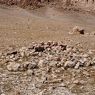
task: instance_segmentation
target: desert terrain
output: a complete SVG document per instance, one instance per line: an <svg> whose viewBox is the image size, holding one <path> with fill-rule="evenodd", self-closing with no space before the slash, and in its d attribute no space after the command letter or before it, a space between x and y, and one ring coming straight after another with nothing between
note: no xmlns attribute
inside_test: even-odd
<svg viewBox="0 0 95 95"><path fill-rule="evenodd" d="M24 8L14 5L11 6L3 4L0 4L0 95L95 95L95 14L87 11L62 10L62 9L55 8L53 4L47 4L46 6L34 9ZM82 34L71 34L76 26L83 29L84 33Z"/></svg>
<svg viewBox="0 0 95 95"><path fill-rule="evenodd" d="M69 35L68 32L72 31L73 27L75 26L79 26L84 28L85 29L85 33L90 33L95 32L95 16L90 14L85 13L79 13L71 11L63 12L61 12L55 9L48 6L43 8L38 9L31 11L23 9L20 8L15 6L11 7L6 6L2 5L0 5L0 44L1 42L0 47L8 45L19 45L28 44L32 41L46 41L50 40L59 41L64 41L68 43L73 43L73 41L76 45L78 41L78 43L80 43L85 46L89 48L95 48L95 46L94 39L95 41L93 34L92 36L88 35Z"/></svg>

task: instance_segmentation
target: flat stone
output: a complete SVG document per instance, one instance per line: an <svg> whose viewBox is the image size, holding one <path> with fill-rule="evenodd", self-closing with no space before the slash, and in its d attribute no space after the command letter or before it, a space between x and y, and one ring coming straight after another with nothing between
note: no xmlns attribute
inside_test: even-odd
<svg viewBox="0 0 95 95"><path fill-rule="evenodd" d="M70 67L71 68L75 66L75 62L71 61L66 61L64 65L64 67Z"/></svg>
<svg viewBox="0 0 95 95"><path fill-rule="evenodd" d="M11 62L8 66L7 64L7 69L10 71L18 71L20 67L20 64L19 63Z"/></svg>

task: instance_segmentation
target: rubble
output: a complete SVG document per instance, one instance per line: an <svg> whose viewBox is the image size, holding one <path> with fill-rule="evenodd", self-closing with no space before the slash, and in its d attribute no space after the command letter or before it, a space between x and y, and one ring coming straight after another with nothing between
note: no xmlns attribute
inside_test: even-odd
<svg viewBox="0 0 95 95"><path fill-rule="evenodd" d="M90 55L89 52L82 52L78 49L77 49L73 46L68 46L63 44L65 43L50 42L50 41L46 43L43 42L39 47L39 43L36 43L36 45L33 44L31 48L29 47L22 47L15 52L15 50L10 53L9 52L9 51L6 52L1 54L1 55L0 59L3 61L3 59L8 61L5 62L8 62L7 68L9 71L13 71L22 70L20 71L31 69L39 69L45 66L62 67L67 68L71 68L78 69L82 67L94 65L95 64L94 57L93 51Z"/></svg>
<svg viewBox="0 0 95 95"><path fill-rule="evenodd" d="M88 69L85 70L84 68L93 67L94 69L95 63L95 53L93 52L90 53L86 50L81 50L78 48L74 46L63 45L65 44L63 43L50 41L48 42L43 42L43 44L40 43L40 47L44 47L44 51L35 51L35 48L39 46L39 43L36 43L36 46L33 42L31 47L29 46L19 48L15 48L13 52L11 53L9 53L8 49L3 51L2 52L0 56L1 63L4 63L1 65L7 66L2 69L4 69L8 72L6 73L15 74L15 76L19 75L21 72L21 75L17 77L23 78L20 80L24 81L24 85L22 81L22 83L24 86L27 81L28 85L27 83L28 87L31 84L30 88L24 91L29 91L23 93L29 93L30 95L29 89L31 89L31 91L35 89L37 90L37 93L37 95L41 95L38 93L44 86L44 90L43 89L42 94L45 95L45 93L49 93L48 91L44 91L45 89L49 89L47 88L45 88L47 84L51 86L53 88L57 88L56 91L58 88L65 88L68 86L69 86L71 90L76 86L86 85L87 81L86 80L82 80L80 77L80 74L82 74L81 76L85 76L89 78L90 77L90 73L88 73ZM64 95L62 91L60 94L58 93L57 95ZM16 82L13 83L18 83L18 79L15 78ZM13 59L17 57L19 59L15 60ZM53 92L54 94L50 94L51 95L56 95L55 92ZM11 77L13 80L13 74L12 77L9 75L11 80ZM34 95L36 95L32 93L36 93L36 92L32 92L31 94ZM17 50L16 53L13 53L16 49ZM66 74L68 74L67 72L72 73L68 75ZM24 52L24 55L22 55L22 52ZM25 90L19 90L22 92ZM2 75L3 77L7 75ZM51 92L52 93L52 91L54 90L50 90ZM27 95L25 94L20 94L23 95ZM33 83L36 84L34 86ZM71 95L73 94L69 94L67 95ZM67 80L70 79L70 81ZM31 83L32 81L34 82L32 83ZM65 50L64 48L65 46ZM33 86L32 88L32 84ZM24 87L26 87L25 85ZM68 93L67 91L66 93ZM55 49L56 48L58 49ZM56 85L58 86L55 86ZM49 88L50 89L50 86Z"/></svg>

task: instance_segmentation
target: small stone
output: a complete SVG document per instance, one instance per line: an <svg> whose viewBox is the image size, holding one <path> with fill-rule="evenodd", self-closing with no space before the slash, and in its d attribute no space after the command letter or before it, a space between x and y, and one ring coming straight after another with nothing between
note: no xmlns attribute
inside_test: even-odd
<svg viewBox="0 0 95 95"><path fill-rule="evenodd" d="M69 46L67 46L66 51L67 52L68 52L72 51L73 47Z"/></svg>
<svg viewBox="0 0 95 95"><path fill-rule="evenodd" d="M82 66L88 61L86 60L88 59L84 58L79 60L80 64L80 66Z"/></svg>
<svg viewBox="0 0 95 95"><path fill-rule="evenodd" d="M65 87L67 86L63 83L62 83L58 86L61 87Z"/></svg>
<svg viewBox="0 0 95 95"><path fill-rule="evenodd" d="M32 62L28 65L28 69L34 69L38 68L38 67L37 63L33 62Z"/></svg>
<svg viewBox="0 0 95 95"><path fill-rule="evenodd" d="M79 82L80 81L76 80L72 82L75 84L79 84Z"/></svg>
<svg viewBox="0 0 95 95"><path fill-rule="evenodd" d="M45 60L39 60L38 66L39 65L41 67L43 67L44 61Z"/></svg>
<svg viewBox="0 0 95 95"><path fill-rule="evenodd" d="M20 67L20 64L19 63L11 62L8 66L7 64L7 69L10 71L18 71Z"/></svg>
<svg viewBox="0 0 95 95"><path fill-rule="evenodd" d="M1 95L5 95L3 92Z"/></svg>
<svg viewBox="0 0 95 95"><path fill-rule="evenodd" d="M22 71L26 71L28 69L28 65L31 63L27 61L21 64L19 70Z"/></svg>
<svg viewBox="0 0 95 95"><path fill-rule="evenodd" d="M42 52L39 52L38 55L40 57L42 57Z"/></svg>
<svg viewBox="0 0 95 95"><path fill-rule="evenodd" d="M26 73L28 74L26 75L32 75L33 73L33 71L29 69L29 71L28 69Z"/></svg>
<svg viewBox="0 0 95 95"><path fill-rule="evenodd" d="M58 67L62 67L63 66L63 62L59 62L55 65Z"/></svg>
<svg viewBox="0 0 95 95"><path fill-rule="evenodd" d="M12 53L12 55L10 55L10 59L11 59L15 57Z"/></svg>
<svg viewBox="0 0 95 95"><path fill-rule="evenodd" d="M53 46L58 46L58 42L53 42Z"/></svg>
<svg viewBox="0 0 95 95"><path fill-rule="evenodd" d="M78 62L75 66L75 67L73 68L78 69L80 65L80 62Z"/></svg>
<svg viewBox="0 0 95 95"><path fill-rule="evenodd" d="M11 50L7 52L7 55L13 55L11 54L15 55L19 52L16 50Z"/></svg>
<svg viewBox="0 0 95 95"><path fill-rule="evenodd" d="M54 60L57 61L61 61L61 57L59 55L58 57L54 57Z"/></svg>
<svg viewBox="0 0 95 95"><path fill-rule="evenodd" d="M66 61L64 65L64 67L71 67L71 68L75 66L75 62L71 61Z"/></svg>
<svg viewBox="0 0 95 95"><path fill-rule="evenodd" d="M39 46L35 47L35 52L42 52L46 49L42 46Z"/></svg>
<svg viewBox="0 0 95 95"><path fill-rule="evenodd" d="M81 55L85 58L89 57L89 55L87 54L83 54L85 55Z"/></svg>
<svg viewBox="0 0 95 95"><path fill-rule="evenodd" d="M87 71L83 71L83 74L87 76L91 76L90 75Z"/></svg>
<svg viewBox="0 0 95 95"><path fill-rule="evenodd" d="M49 46L53 44L53 42L52 41L48 41L47 44L48 46L49 44Z"/></svg>
<svg viewBox="0 0 95 95"><path fill-rule="evenodd" d="M16 63L16 64L12 66L13 71L18 71L20 66L20 64Z"/></svg>
<svg viewBox="0 0 95 95"><path fill-rule="evenodd" d="M58 62L57 61L53 61L49 63L49 66L52 67L56 66Z"/></svg>
<svg viewBox="0 0 95 95"><path fill-rule="evenodd" d="M84 29L78 26L75 26L73 29L73 34L84 34Z"/></svg>
<svg viewBox="0 0 95 95"><path fill-rule="evenodd" d="M91 64L90 60L89 62L86 63L86 66L90 66Z"/></svg>
<svg viewBox="0 0 95 95"><path fill-rule="evenodd" d="M82 80L78 83L82 84L82 85L86 83L86 81Z"/></svg>

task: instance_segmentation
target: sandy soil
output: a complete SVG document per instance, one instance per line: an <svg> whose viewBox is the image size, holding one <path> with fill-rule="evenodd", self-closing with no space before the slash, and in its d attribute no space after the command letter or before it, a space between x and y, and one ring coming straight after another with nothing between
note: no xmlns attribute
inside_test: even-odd
<svg viewBox="0 0 95 95"><path fill-rule="evenodd" d="M31 11L19 8L14 6L10 7L2 5L0 5L0 48L7 47L5 46L13 45L20 46L29 44L32 41L44 41L53 40L60 41L64 41L64 43L72 44L76 44L79 43L85 48L90 48L95 49L95 36L87 35L69 35L68 32L73 30L72 29L72 28L77 25L84 28L86 33L88 33L95 32L95 16L88 14L79 13L73 12L61 12L53 8L49 7L42 8Z"/></svg>

